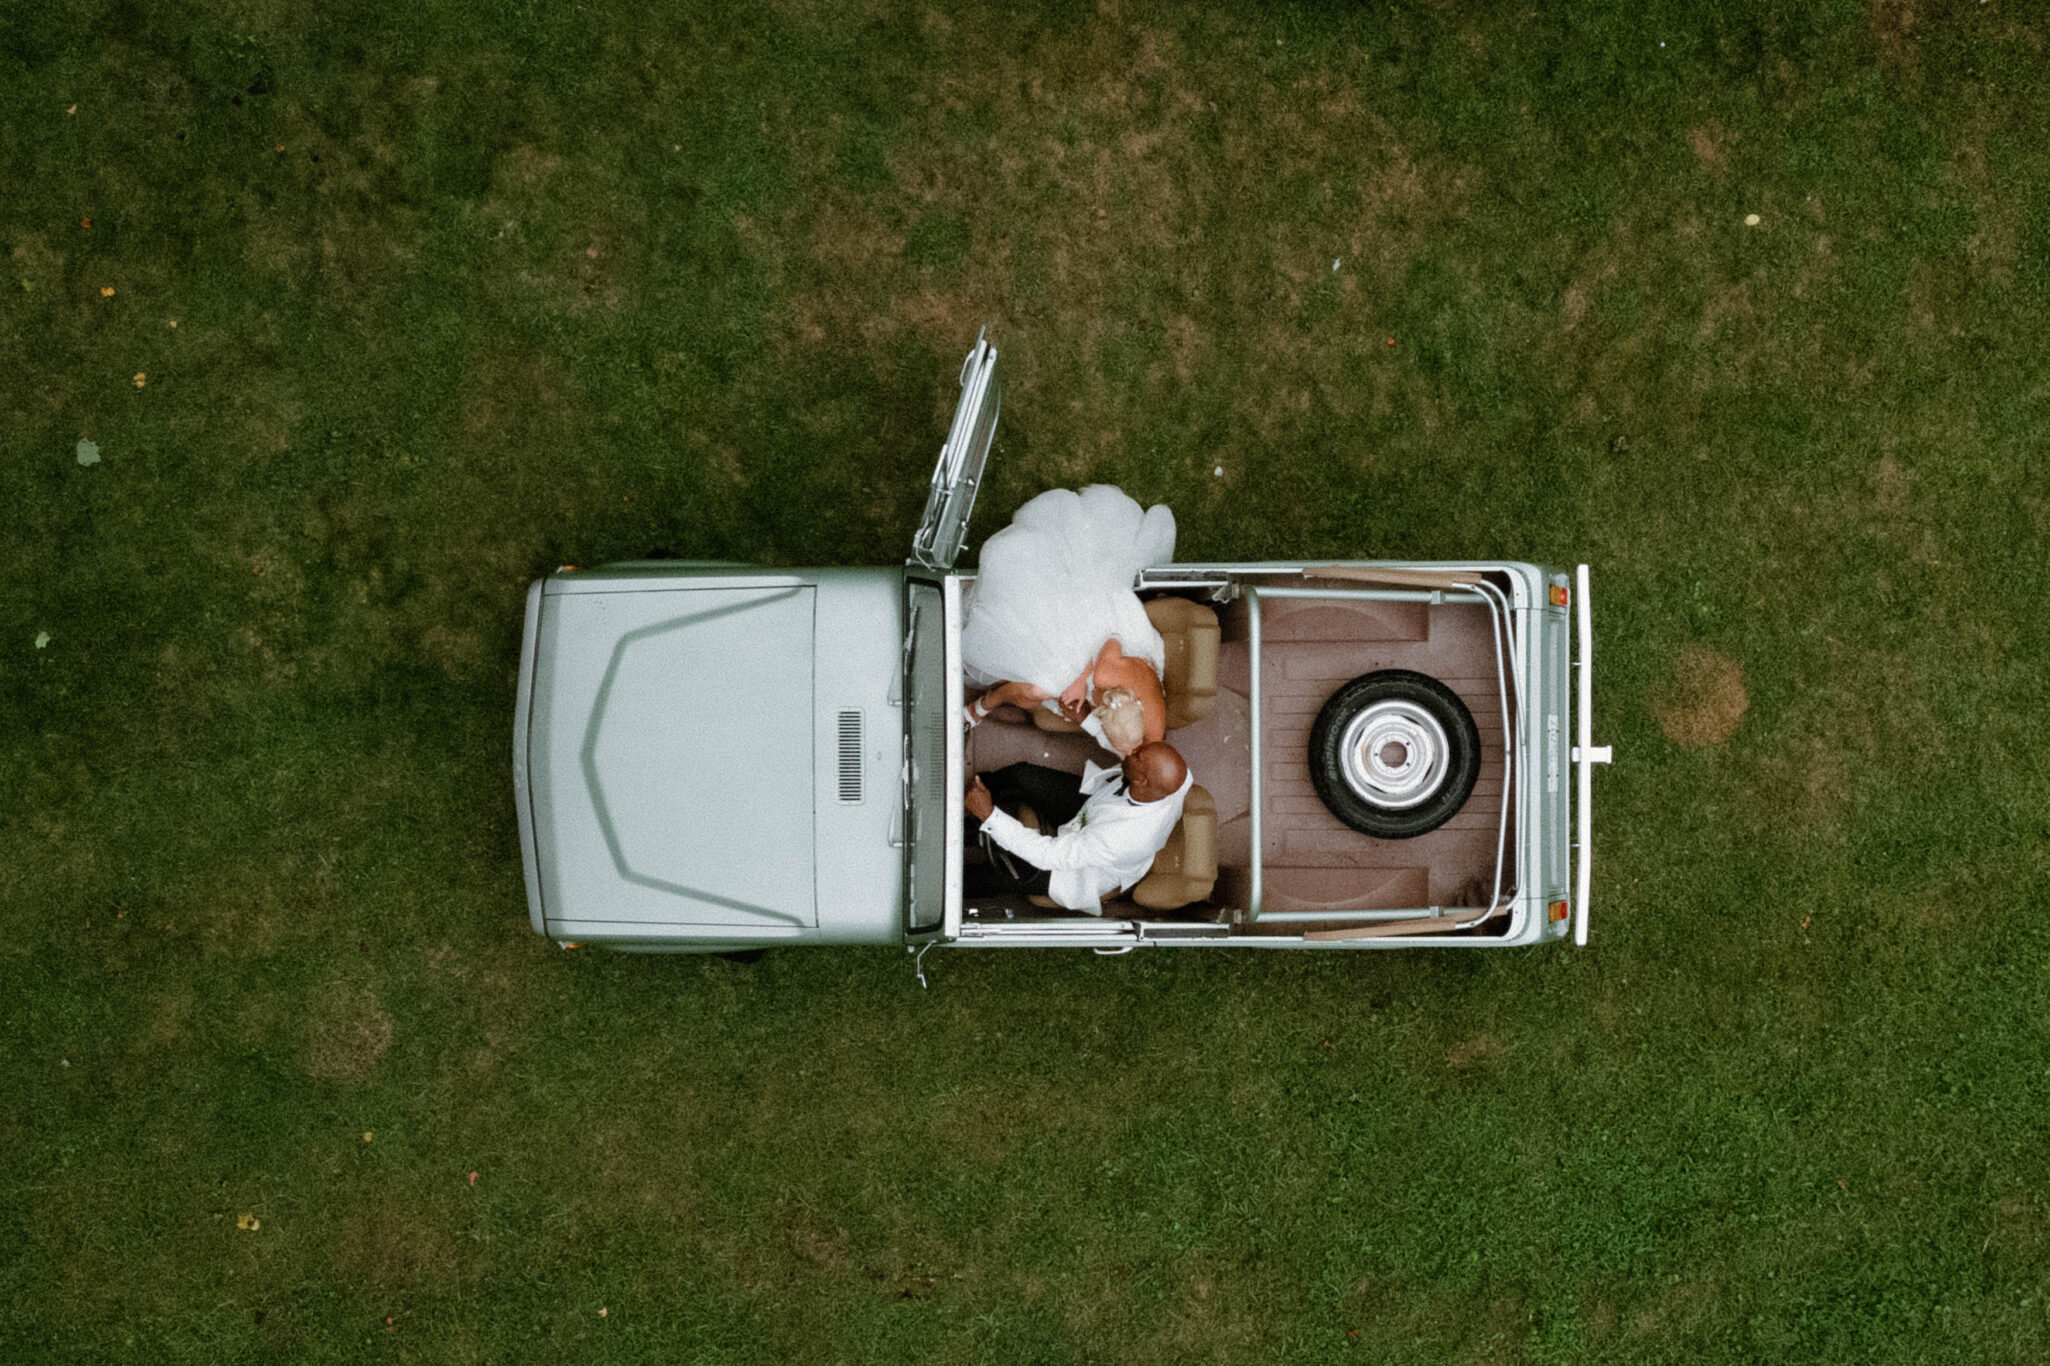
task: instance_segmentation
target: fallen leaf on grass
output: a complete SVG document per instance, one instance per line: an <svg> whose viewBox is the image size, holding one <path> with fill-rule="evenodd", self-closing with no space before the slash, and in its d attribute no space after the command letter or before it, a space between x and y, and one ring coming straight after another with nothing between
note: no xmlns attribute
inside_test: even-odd
<svg viewBox="0 0 2050 1366"><path fill-rule="evenodd" d="M75 448L77 463L82 466L94 465L100 461L100 449L97 444L87 439L81 439Z"/></svg>
<svg viewBox="0 0 2050 1366"><path fill-rule="evenodd" d="M40 650L46 647L51 639L50 633L46 631L40 631L35 638L35 647Z"/></svg>
<svg viewBox="0 0 2050 1366"><path fill-rule="evenodd" d="M468 1175L468 1183L472 1188L476 1184L479 1173L473 1170Z"/></svg>
<svg viewBox="0 0 2050 1366"><path fill-rule="evenodd" d="M362 1137L363 1142L367 1144L373 1142L373 1131L364 1131Z"/></svg>
<svg viewBox="0 0 2050 1366"><path fill-rule="evenodd" d="M114 286L102 286L100 289L100 294L103 298L115 296L116 291Z"/></svg>
<svg viewBox="0 0 2050 1366"><path fill-rule="evenodd" d="M146 372L137 372L133 378L134 386L139 389L145 387L146 381Z"/></svg>
<svg viewBox="0 0 2050 1366"><path fill-rule="evenodd" d="M237 1220L237 1228L244 1231L254 1232L259 1230L261 1226L260 1220L251 1213L242 1213Z"/></svg>

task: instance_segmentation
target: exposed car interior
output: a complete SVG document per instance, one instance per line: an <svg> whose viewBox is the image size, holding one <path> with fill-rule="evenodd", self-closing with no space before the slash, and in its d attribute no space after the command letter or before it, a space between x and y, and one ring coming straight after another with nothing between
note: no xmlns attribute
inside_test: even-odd
<svg viewBox="0 0 2050 1366"><path fill-rule="evenodd" d="M1475 574L1456 586L1360 581L1361 570L1333 567L1224 575L1145 593L1147 612L1165 640L1169 740L1186 758L1195 781L1180 823L1145 879L1105 907L1105 918L1142 922L1147 936L1360 938L1432 933L1502 935L1516 884L1513 785L1505 742L1517 724L1514 615L1492 606L1509 588L1505 577ZM1439 743L1456 722L1477 738L1477 764L1443 800L1438 824L1408 837L1378 838L1349 823L1330 793L1342 776L1328 758L1321 792L1312 747L1320 729L1335 735L1328 713L1348 684L1402 670L1443 686L1445 727L1418 713ZM967 769L977 773L1024 760L1080 774L1086 760L1108 761L1091 738L1051 712L999 708L967 736ZM964 912L965 924L1028 926L1073 919L1075 915L1037 897L981 897ZM1410 759L1398 728L1381 747L1399 776ZM1261 811L1253 812L1256 694ZM1253 858L1256 824L1263 858ZM1259 680L1252 660L1258 636Z"/></svg>

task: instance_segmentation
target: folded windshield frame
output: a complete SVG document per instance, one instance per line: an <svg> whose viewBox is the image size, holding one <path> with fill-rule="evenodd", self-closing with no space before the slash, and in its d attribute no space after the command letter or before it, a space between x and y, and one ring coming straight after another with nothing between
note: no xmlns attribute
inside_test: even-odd
<svg viewBox="0 0 2050 1366"><path fill-rule="evenodd" d="M922 936L938 931L950 938L958 930L961 901L963 813L960 798L964 749L960 720L964 693L960 655L960 582L955 576L933 577L911 568L906 574L902 709L904 732L901 776L906 894L905 929L907 936Z"/></svg>

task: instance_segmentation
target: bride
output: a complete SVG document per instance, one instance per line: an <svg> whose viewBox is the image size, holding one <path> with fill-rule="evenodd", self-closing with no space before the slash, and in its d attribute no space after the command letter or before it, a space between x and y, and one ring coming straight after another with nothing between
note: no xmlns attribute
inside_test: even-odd
<svg viewBox="0 0 2050 1366"><path fill-rule="evenodd" d="M962 635L962 659L969 678L990 687L967 708L972 725L997 705L1042 706L1074 721L1120 755L1165 736L1164 645L1132 587L1139 569L1171 561L1176 530L1172 513L1164 504L1145 509L1114 485L1091 485L1078 492L1059 488L1041 494L1020 508L1010 525L985 541Z"/></svg>

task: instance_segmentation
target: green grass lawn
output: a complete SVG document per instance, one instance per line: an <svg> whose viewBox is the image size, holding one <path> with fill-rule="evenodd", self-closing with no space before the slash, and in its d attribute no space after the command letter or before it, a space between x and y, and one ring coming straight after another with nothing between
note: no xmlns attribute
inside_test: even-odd
<svg viewBox="0 0 2050 1366"><path fill-rule="evenodd" d="M516 3L13 3L0 19L0 780L0 1355L11 1361L1359 1362L2041 1361L2050 1356L2050 742L2043 739L2050 431L2050 13L2022 0L1196 6ZM528 931L510 796L510 729L523 585L542 571L648 551L779 564L892 563L906 554L962 354L985 322L1005 352L1007 401L976 537L1042 487L1108 479L1177 511L1183 558L1502 556L1595 566L1602 773L1593 946L1509 954L937 954L924 993L899 952L787 951L754 964L565 953Z"/></svg>

